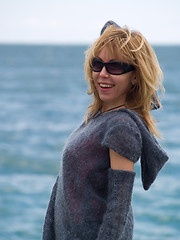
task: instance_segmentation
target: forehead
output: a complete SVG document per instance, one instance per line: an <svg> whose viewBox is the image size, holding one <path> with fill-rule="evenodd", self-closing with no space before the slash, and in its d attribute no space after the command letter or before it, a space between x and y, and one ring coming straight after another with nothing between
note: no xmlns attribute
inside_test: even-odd
<svg viewBox="0 0 180 240"><path fill-rule="evenodd" d="M107 46L104 47L99 51L98 56L100 58L105 62L112 60L125 61L127 61L126 57L122 55L121 51L114 47L113 49L112 49Z"/></svg>

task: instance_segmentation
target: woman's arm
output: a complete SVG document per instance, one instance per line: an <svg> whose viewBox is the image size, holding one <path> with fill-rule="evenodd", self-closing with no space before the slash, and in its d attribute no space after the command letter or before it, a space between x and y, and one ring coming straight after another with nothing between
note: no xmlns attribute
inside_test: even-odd
<svg viewBox="0 0 180 240"><path fill-rule="evenodd" d="M111 168L115 170L133 171L134 169L134 163L128 159L120 155L111 149L109 151L110 156L110 160Z"/></svg>
<svg viewBox="0 0 180 240"><path fill-rule="evenodd" d="M133 230L133 216L131 206L131 200L135 174L133 171L134 163L110 149L110 157L111 167L108 171L108 189L107 208L103 218L103 221L100 228L97 240L107 240L111 239L116 240L132 240Z"/></svg>

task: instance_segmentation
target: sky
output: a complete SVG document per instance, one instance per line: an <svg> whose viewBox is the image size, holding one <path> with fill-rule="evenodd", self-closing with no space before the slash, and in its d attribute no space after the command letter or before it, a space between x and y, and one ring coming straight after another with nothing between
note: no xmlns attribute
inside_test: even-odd
<svg viewBox="0 0 180 240"><path fill-rule="evenodd" d="M118 23L122 27L126 25L131 29L140 31L147 39L151 44L180 44L180 0L120 0L0 0L0 43L16 43L61 44L88 44L94 41L99 35L101 29L107 20L113 20Z"/></svg>

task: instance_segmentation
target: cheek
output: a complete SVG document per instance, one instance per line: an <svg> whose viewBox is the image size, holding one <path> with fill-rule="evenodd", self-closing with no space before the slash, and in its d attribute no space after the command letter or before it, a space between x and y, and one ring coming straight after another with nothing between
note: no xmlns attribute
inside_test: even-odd
<svg viewBox="0 0 180 240"><path fill-rule="evenodd" d="M120 90L121 89L123 91L127 92L131 87L131 79L129 78L122 78L118 80L117 79L116 84Z"/></svg>
<svg viewBox="0 0 180 240"><path fill-rule="evenodd" d="M126 84L127 88L131 87L131 79L127 79Z"/></svg>
<svg viewBox="0 0 180 240"><path fill-rule="evenodd" d="M92 74L93 81L96 77L97 73L93 71Z"/></svg>
<svg viewBox="0 0 180 240"><path fill-rule="evenodd" d="M98 74L99 73L93 72L92 73L92 78L95 85L97 84Z"/></svg>
<svg viewBox="0 0 180 240"><path fill-rule="evenodd" d="M97 74L93 72L92 73L92 77L91 86L94 92L95 91L97 90L97 84L98 86L97 79Z"/></svg>

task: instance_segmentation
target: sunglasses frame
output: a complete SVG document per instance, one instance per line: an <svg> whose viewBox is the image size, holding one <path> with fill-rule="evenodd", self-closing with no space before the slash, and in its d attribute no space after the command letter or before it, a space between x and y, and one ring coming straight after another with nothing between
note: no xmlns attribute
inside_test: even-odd
<svg viewBox="0 0 180 240"><path fill-rule="evenodd" d="M95 57L92 59L91 66L92 71L97 72L101 72L103 68L104 67L105 67L107 72L112 75L121 75L129 72L135 70L135 66L130 64L115 60L113 60L108 62L104 62L99 58ZM113 63L120 64L123 68L123 72L121 73L112 73L110 70L109 72L108 66ZM93 66L93 62L94 60L98 60L101 65L101 69L97 71L98 70L95 70Z"/></svg>

